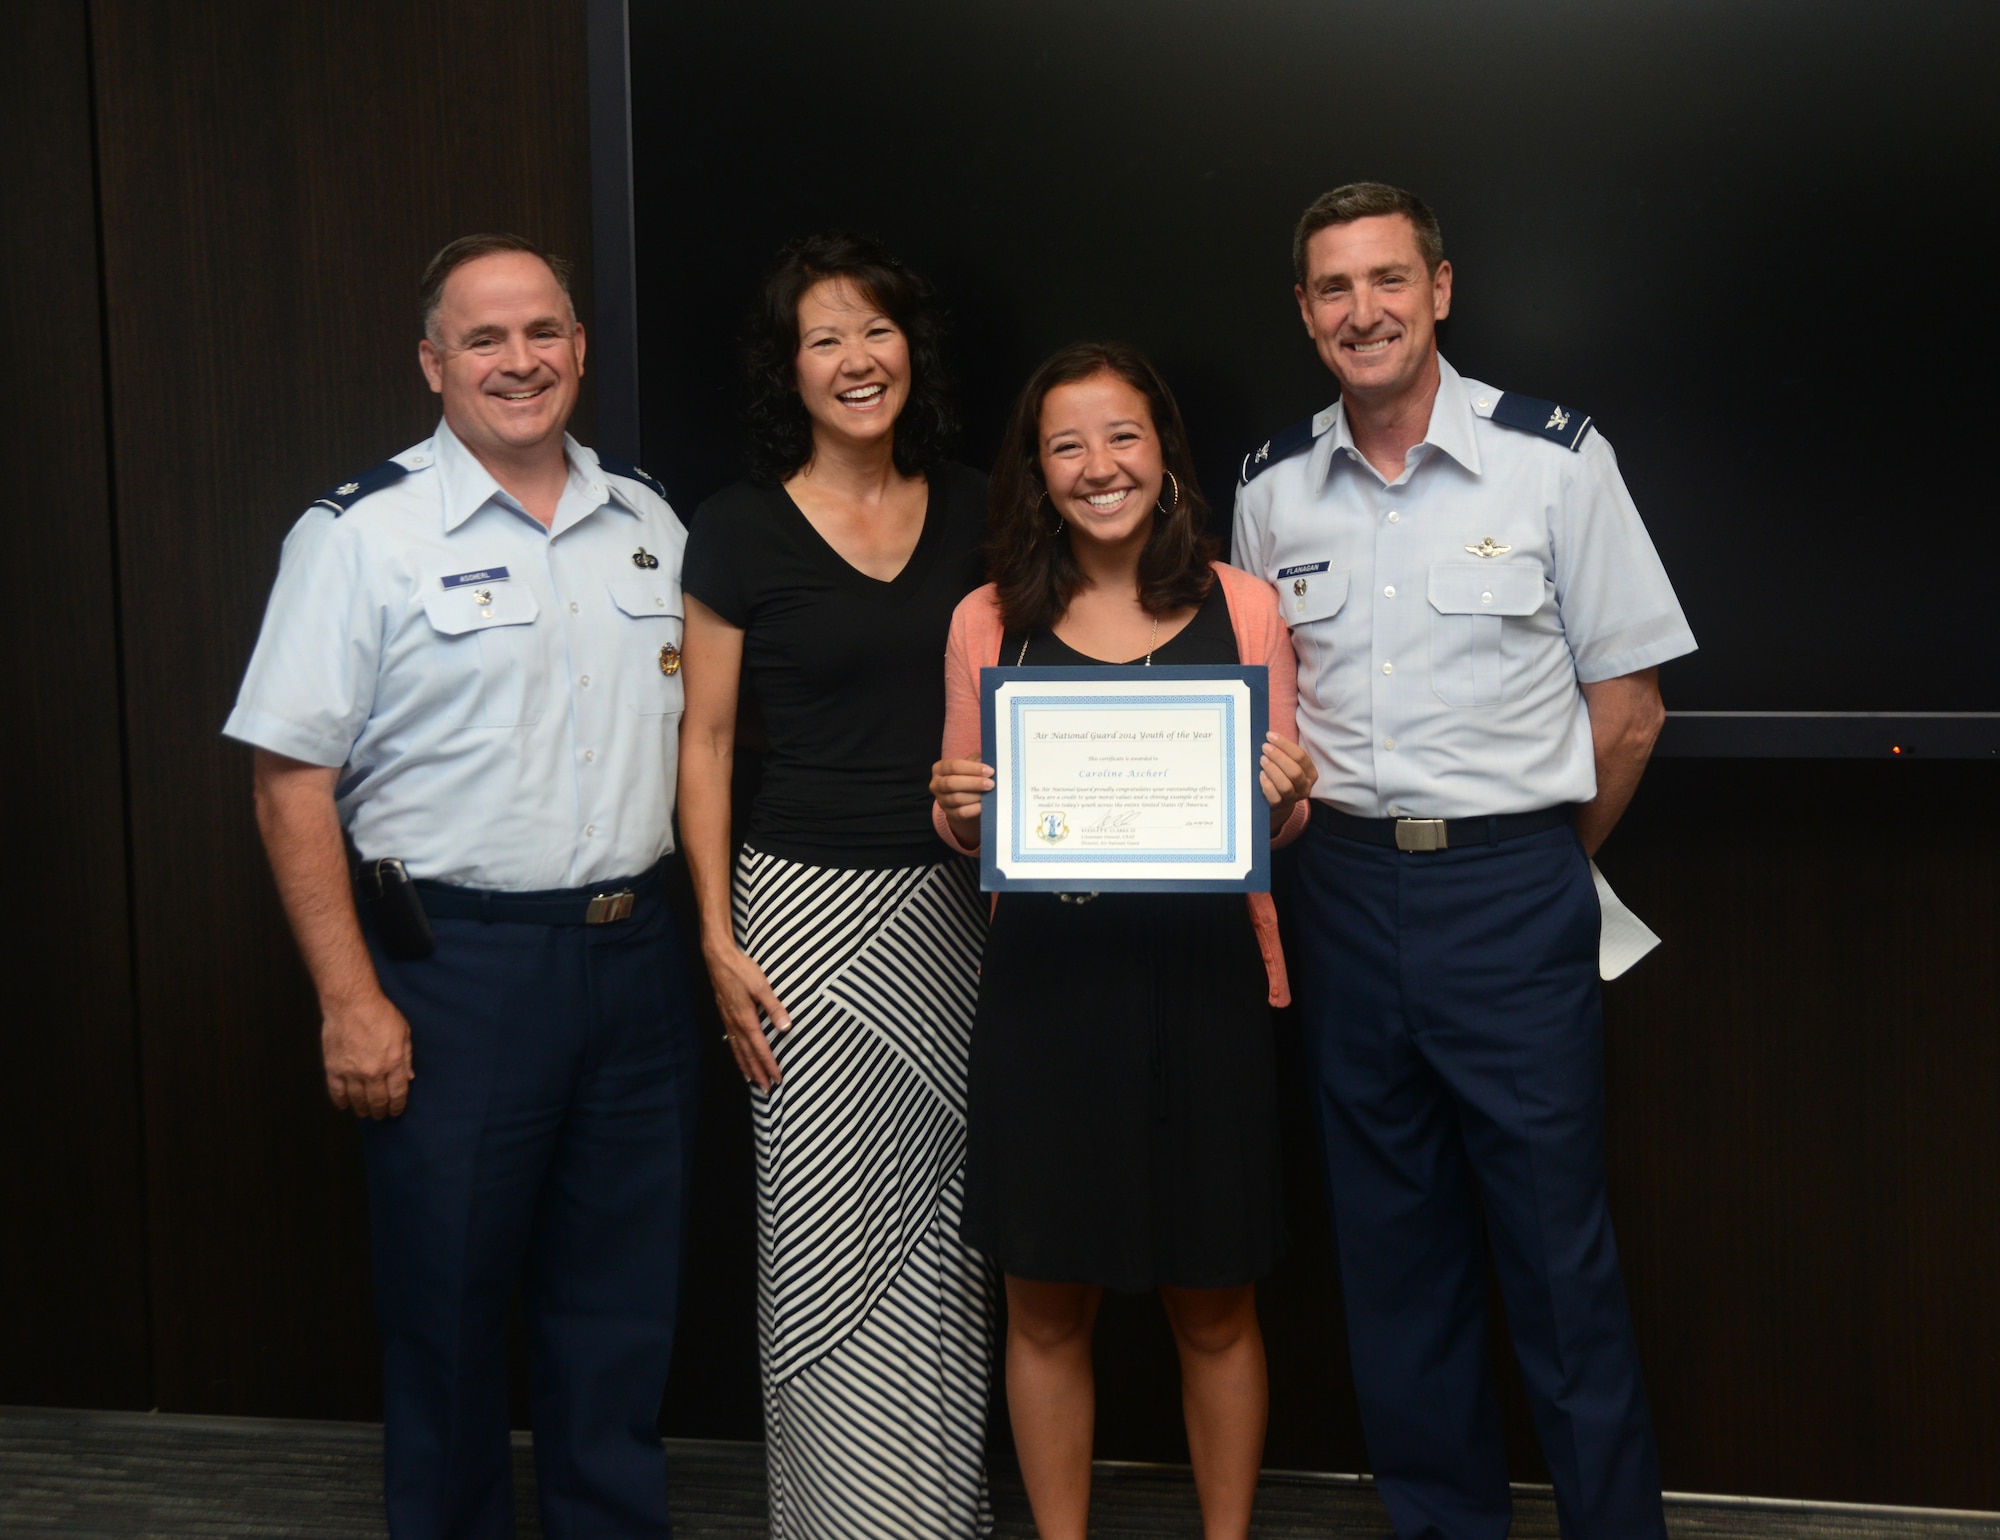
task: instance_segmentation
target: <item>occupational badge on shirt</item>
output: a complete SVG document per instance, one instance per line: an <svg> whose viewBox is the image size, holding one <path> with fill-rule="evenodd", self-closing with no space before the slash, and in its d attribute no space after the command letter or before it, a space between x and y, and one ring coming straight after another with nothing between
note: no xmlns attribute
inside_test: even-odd
<svg viewBox="0 0 2000 1540"><path fill-rule="evenodd" d="M1298 598L1303 599L1309 591L1311 575L1326 572L1330 566L1330 561L1322 561L1297 564L1281 568L1277 574L1278 581L1283 582L1287 577L1291 579L1291 591Z"/></svg>
<svg viewBox="0 0 2000 1540"><path fill-rule="evenodd" d="M667 643L660 648L658 656L659 668L664 675L671 677L679 672L681 665L681 652L675 644Z"/></svg>
<svg viewBox="0 0 2000 1540"><path fill-rule="evenodd" d="M635 567L646 570L651 570L659 568L659 559L641 546L633 554L631 560ZM667 670L670 674L672 669Z"/></svg>
<svg viewBox="0 0 2000 1540"><path fill-rule="evenodd" d="M1479 545L1467 545L1463 548L1468 552L1482 558L1492 558L1511 551L1511 545L1497 544L1491 535L1484 537Z"/></svg>

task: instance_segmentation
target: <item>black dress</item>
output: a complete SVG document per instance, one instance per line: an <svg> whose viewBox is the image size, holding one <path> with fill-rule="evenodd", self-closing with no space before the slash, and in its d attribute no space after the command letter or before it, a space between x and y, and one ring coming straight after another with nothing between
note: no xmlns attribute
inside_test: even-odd
<svg viewBox="0 0 2000 1540"><path fill-rule="evenodd" d="M1050 892L1001 895L987 940L971 1048L967 1180L961 1236L1012 1275L1046 1281L1088 1282L1135 1293L1161 1284L1208 1288L1246 1284L1270 1271L1284 1245L1272 1027L1266 972L1242 894L1106 894L1081 903ZM1219 582L1192 621L1152 655L1156 663L1204 664L1240 661ZM1024 662L1047 665L1098 664L1046 633L1030 638ZM1022 634L1004 639L1001 661L1021 662Z"/></svg>

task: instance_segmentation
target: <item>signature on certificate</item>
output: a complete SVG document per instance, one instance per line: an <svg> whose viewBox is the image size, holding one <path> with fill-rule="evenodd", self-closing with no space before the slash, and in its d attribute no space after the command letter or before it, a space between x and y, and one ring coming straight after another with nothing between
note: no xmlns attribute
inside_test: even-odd
<svg viewBox="0 0 2000 1540"><path fill-rule="evenodd" d="M1083 826L1086 832L1098 833L1129 832L1136 828L1139 817L1139 809L1106 811L1091 822Z"/></svg>

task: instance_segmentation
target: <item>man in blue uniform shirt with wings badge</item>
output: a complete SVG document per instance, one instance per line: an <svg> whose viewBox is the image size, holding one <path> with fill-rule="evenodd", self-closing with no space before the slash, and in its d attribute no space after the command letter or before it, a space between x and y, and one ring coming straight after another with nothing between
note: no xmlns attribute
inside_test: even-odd
<svg viewBox="0 0 2000 1540"><path fill-rule="evenodd" d="M700 1061L688 987L658 868L671 843L681 685L680 525L654 480L567 437L585 354L562 263L515 236L466 236L438 253L422 279L420 365L444 412L434 437L330 491L290 531L256 650L225 732L254 747L257 815L284 905L319 995L327 1088L335 1104L362 1117L384 1386L386 1508L396 1540L513 1535L505 1323L517 1281L526 1300L538 1492L547 1534L667 1537L666 1470L655 1424L670 1357Z"/></svg>
<svg viewBox="0 0 2000 1540"><path fill-rule="evenodd" d="M1663 720L1657 667L1696 645L1607 445L1584 412L1465 380L1436 352L1435 327L1449 312L1452 276L1434 214L1410 193L1362 182L1329 192L1305 211L1294 240L1297 298L1307 333L1341 386L1338 403L1246 455L1234 521L1233 561L1273 582L1299 658L1299 734L1322 770L1292 892L1303 1032L1338 1244L1356 1382L1373 1471L1401 1539L1500 1540L1511 1524L1508 1473L1487 1356L1483 1219L1566 1537L1664 1537L1657 1455L1605 1198L1598 902L1588 861L1631 799Z"/></svg>

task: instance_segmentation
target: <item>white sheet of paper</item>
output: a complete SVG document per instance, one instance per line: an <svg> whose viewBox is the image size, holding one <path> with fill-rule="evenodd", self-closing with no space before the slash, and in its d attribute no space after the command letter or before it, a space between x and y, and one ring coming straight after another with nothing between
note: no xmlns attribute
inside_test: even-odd
<svg viewBox="0 0 2000 1540"><path fill-rule="evenodd" d="M1616 895L1593 860L1590 869L1602 911L1600 942L1600 978L1610 981L1620 976L1660 944L1660 937L1649 929Z"/></svg>
<svg viewBox="0 0 2000 1540"><path fill-rule="evenodd" d="M1054 849L1094 852L1122 851L1211 854L1224 849L1229 801L1225 788L1229 756L1239 748L1226 737L1220 704L1152 710L1132 706L1117 712L1072 710L1063 705L1020 711L1017 726L1021 777L1013 789L1015 806L1025 811L1039 839ZM1045 809L1058 809L1047 829Z"/></svg>

